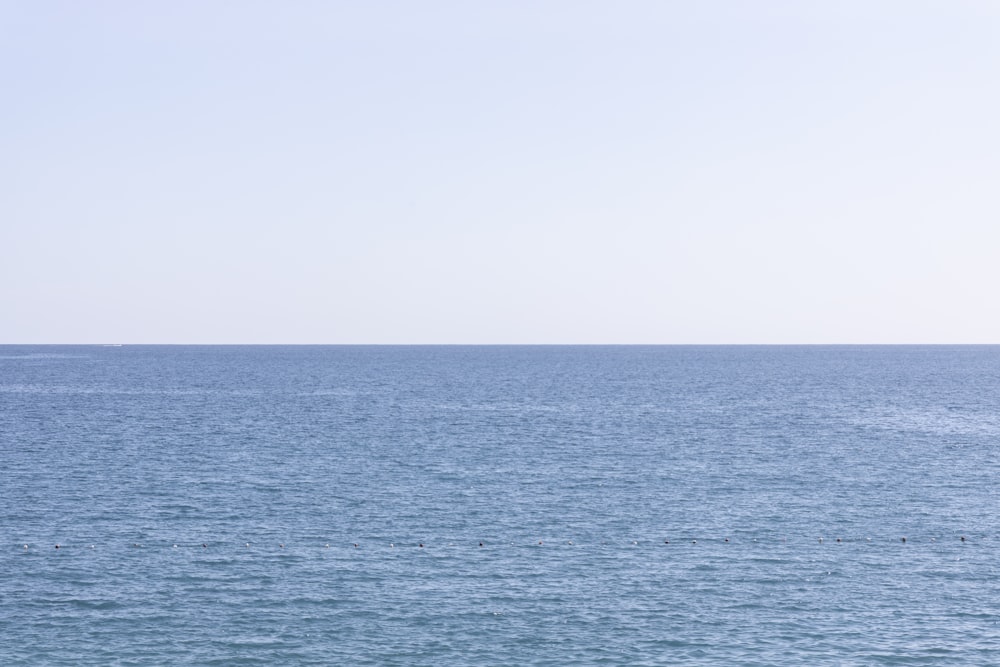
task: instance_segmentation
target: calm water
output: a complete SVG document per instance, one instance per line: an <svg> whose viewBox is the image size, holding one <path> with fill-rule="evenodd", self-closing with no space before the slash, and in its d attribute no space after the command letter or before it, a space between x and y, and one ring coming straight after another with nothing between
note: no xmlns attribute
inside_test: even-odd
<svg viewBox="0 0 1000 667"><path fill-rule="evenodd" d="M995 664L1000 661L1000 497L1000 347L39 347L5 346L0 358L0 664L166 664L553 665L732 664Z"/></svg>

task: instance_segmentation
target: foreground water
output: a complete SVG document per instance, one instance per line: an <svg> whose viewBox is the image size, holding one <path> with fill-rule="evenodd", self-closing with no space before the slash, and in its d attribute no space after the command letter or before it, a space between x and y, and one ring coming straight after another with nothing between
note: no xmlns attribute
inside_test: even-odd
<svg viewBox="0 0 1000 667"><path fill-rule="evenodd" d="M997 482L1000 459L1000 347L52 347L0 346L0 648L2 664L355 664L387 665L746 664L994 664L1000 660L1000 541Z"/></svg>

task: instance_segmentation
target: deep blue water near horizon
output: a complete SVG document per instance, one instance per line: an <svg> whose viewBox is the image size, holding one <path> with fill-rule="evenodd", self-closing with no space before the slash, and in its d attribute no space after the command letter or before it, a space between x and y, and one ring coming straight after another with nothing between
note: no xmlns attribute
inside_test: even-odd
<svg viewBox="0 0 1000 667"><path fill-rule="evenodd" d="M1000 535L997 482L1000 459L1000 347L702 347L0 346L0 665L137 665L356 664L360 665L997 664L1000 660Z"/></svg>

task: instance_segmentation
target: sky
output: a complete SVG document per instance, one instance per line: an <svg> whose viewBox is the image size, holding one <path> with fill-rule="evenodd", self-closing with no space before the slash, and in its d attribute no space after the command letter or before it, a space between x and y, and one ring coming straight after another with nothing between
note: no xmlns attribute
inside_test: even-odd
<svg viewBox="0 0 1000 667"><path fill-rule="evenodd" d="M169 0L73 2L0 0L0 343L579 344L1000 343L1000 38L1000 3L990 1L605 1L389 2Z"/></svg>

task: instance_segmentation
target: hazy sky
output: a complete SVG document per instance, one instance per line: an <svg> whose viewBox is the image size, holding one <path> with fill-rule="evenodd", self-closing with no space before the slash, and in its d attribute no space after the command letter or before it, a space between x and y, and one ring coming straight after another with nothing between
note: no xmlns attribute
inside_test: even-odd
<svg viewBox="0 0 1000 667"><path fill-rule="evenodd" d="M0 1L0 343L1000 343L1000 2L628 1L184 2Z"/></svg>

